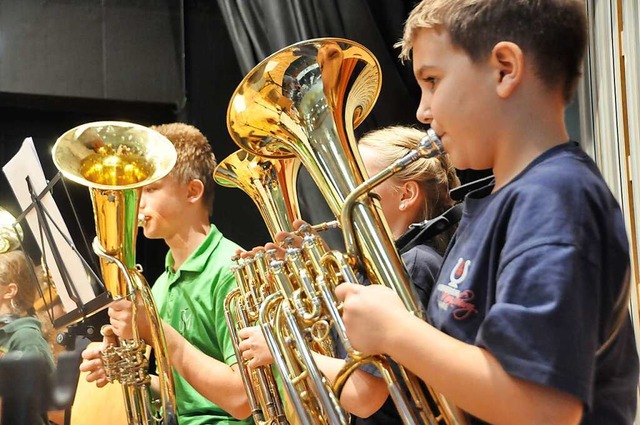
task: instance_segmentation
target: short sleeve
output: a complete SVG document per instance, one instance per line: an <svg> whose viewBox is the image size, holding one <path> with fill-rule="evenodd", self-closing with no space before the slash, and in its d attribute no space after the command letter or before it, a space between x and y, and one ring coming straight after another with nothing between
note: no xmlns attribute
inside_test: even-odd
<svg viewBox="0 0 640 425"><path fill-rule="evenodd" d="M591 399L593 373L595 366L595 353L598 342L598 271L595 266L581 257L577 248L573 245L553 244L543 244L529 249L507 262L499 272L494 305L490 308L477 336L476 344L485 348L494 355L510 375L568 392L588 403Z"/></svg>
<svg viewBox="0 0 640 425"><path fill-rule="evenodd" d="M442 263L442 257L431 247L427 245L420 245L413 248L402 255L402 259L410 276L415 292L419 300L425 308L428 304L435 281Z"/></svg>
<svg viewBox="0 0 640 425"><path fill-rule="evenodd" d="M215 321L213 322L216 329L216 334L219 344L220 351L225 363L229 365L233 365L238 361L236 356L224 313L224 309L225 299L229 292L235 289L237 285L235 278L231 271L226 271L220 274L220 278L215 287L214 294L214 310L216 313Z"/></svg>

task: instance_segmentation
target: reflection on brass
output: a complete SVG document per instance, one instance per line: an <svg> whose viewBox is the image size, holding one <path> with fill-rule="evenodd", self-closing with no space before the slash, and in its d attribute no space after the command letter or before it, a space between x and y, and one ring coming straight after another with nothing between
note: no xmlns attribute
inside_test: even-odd
<svg viewBox="0 0 640 425"><path fill-rule="evenodd" d="M301 162L295 158L286 158L272 159L261 157L243 150L239 150L225 158L216 168L214 175L216 182L222 186L238 188L242 190L251 198L258 208L273 239L278 231L293 231L291 223L301 217L297 198L296 179Z"/></svg>
<svg viewBox="0 0 640 425"><path fill-rule="evenodd" d="M91 182L106 185L118 186L135 184L145 181L149 176L153 174L153 164L146 160L143 155L127 145L120 145L116 150L110 144L97 149L96 153L90 155L83 160L80 165L80 171L81 175Z"/></svg>

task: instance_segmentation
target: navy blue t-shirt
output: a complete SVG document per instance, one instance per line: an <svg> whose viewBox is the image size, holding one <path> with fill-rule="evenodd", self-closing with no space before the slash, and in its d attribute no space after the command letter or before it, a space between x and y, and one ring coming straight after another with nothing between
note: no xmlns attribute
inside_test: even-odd
<svg viewBox="0 0 640 425"><path fill-rule="evenodd" d="M614 305L623 291L629 266L628 244L621 211L592 160L577 145L567 143L553 148L541 155L510 183L493 193L491 187L472 192L466 197L463 217L445 258L428 307L428 319L435 327L460 340L487 349L510 375L572 394L585 404L583 424L631 424L635 415L638 378L638 361L632 328L628 313L612 345L599 356L595 353L611 334L615 320Z"/></svg>

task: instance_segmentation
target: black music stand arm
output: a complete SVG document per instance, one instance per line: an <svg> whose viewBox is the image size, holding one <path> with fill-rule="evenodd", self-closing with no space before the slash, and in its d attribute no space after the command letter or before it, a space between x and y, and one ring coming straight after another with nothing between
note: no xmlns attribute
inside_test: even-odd
<svg viewBox="0 0 640 425"><path fill-rule="evenodd" d="M49 249L53 260L57 266L70 299L75 303L77 309L63 317L72 316L79 321L70 325L65 332L58 335L58 342L65 347L66 351L59 354L56 367L53 376L48 375L46 361L41 358L32 358L30 354L18 352L8 353L0 359L0 397L2 397L2 412L0 425L31 425L45 419L49 410L66 410L65 421L70 420L70 409L75 398L82 352L91 341L102 340L98 330L102 324L97 322L105 319L98 313L87 318L86 314L93 312L92 307L105 305L109 300L106 291L86 304L81 300L65 262L55 242L51 224L78 257L89 274L104 288L101 280L53 218L42 201L43 197L50 193L56 183L62 181L58 173L40 193L36 193L29 177L25 179L32 202L22 213L15 222L19 223L25 219L28 212L35 210L40 234L33 237L40 237L42 255L46 257L45 249Z"/></svg>
<svg viewBox="0 0 640 425"><path fill-rule="evenodd" d="M92 341L81 336L76 336L75 349L72 351L66 351L59 354L53 383L48 401L48 410L64 410L72 406L75 397L79 375L79 367L82 361L81 353L88 345Z"/></svg>
<svg viewBox="0 0 640 425"><path fill-rule="evenodd" d="M64 285L68 292L69 296L74 303L81 309L83 308L80 298L75 288L71 283L71 279L65 264L55 243L50 243L49 246L55 262L59 269ZM47 241L52 242L54 238L45 215L46 209L41 201L42 193L38 195L34 191L30 178L27 175L27 186L32 200L32 204L37 213L39 226ZM46 193L52 189L48 185L43 192ZM44 254L44 244L42 244Z"/></svg>

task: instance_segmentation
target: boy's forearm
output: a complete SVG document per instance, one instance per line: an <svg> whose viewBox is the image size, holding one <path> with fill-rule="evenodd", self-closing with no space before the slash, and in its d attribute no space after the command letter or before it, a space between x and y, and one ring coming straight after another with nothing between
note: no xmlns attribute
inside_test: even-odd
<svg viewBox="0 0 640 425"><path fill-rule="evenodd" d="M315 352L312 352L313 359L318 367L328 380L333 383L341 368L345 364L344 360L340 359L333 358L319 354Z"/></svg>
<svg viewBox="0 0 640 425"><path fill-rule="evenodd" d="M193 346L181 335L169 325L163 322L169 357L171 364L182 377L202 395L236 418L245 418L249 416L250 410L242 379L236 365L230 366L205 354Z"/></svg>
<svg viewBox="0 0 640 425"><path fill-rule="evenodd" d="M351 374L341 393L340 402L347 411L360 417L368 417L377 411L382 405L388 396L387 384L381 379L361 370L357 370ZM333 384L340 371L345 364L344 359L338 359L318 354L314 352L313 357L318 367L329 381Z"/></svg>
<svg viewBox="0 0 640 425"><path fill-rule="evenodd" d="M559 423L566 424L579 422L582 414L582 405L579 400L568 394L555 389L524 381L508 375L494 356L486 350L457 340L445 334L407 312L405 317L399 318L404 325L397 327L393 334L386 336L387 354L399 363L407 367L450 401L464 410L490 423L512 423L517 418L518 423Z"/></svg>

